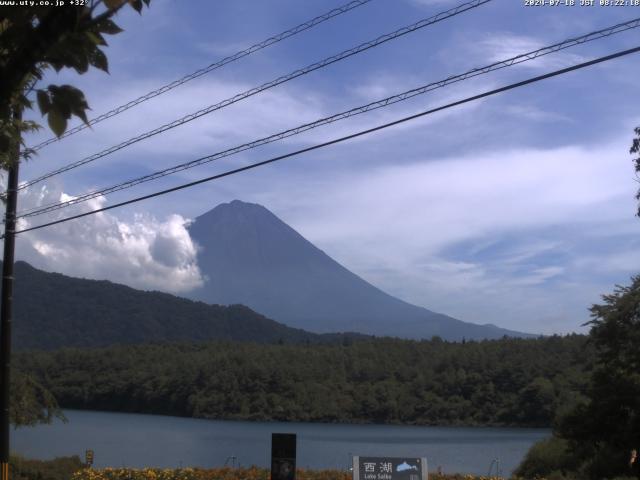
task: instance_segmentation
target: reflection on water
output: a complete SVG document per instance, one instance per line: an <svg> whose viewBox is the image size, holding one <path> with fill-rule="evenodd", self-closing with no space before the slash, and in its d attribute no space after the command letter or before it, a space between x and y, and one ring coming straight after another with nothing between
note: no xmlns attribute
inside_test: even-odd
<svg viewBox="0 0 640 480"><path fill-rule="evenodd" d="M33 458L47 458L76 454L82 457L86 449L95 450L95 466L169 467L192 466L222 466L229 457L235 456L242 466L256 465L266 467L270 465L270 441L272 432L294 433L298 435L298 467L347 469L351 462L351 455L372 456L397 456L426 457L431 471L441 466L444 472L487 474L492 460L498 458L504 475L510 474L533 443L550 435L550 430L541 429L416 427L406 426L244 422L214 421L163 416L67 410L65 414L69 420L68 425L58 422L53 425L19 429L12 432L12 451Z"/></svg>

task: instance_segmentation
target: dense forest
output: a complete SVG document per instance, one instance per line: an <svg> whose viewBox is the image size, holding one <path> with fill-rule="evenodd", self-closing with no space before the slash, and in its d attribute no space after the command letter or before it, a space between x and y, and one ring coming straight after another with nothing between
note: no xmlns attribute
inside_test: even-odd
<svg viewBox="0 0 640 480"><path fill-rule="evenodd" d="M267 318L242 305L221 306L192 301L161 292L148 292L109 282L74 278L59 274L41 271L24 262L17 262L15 266L17 280L14 293L15 304L14 345L17 349L53 349L63 347L96 347L112 345L172 341L186 342L220 340L231 341L248 341L272 343L277 341L314 343L340 341L344 338L364 337L359 334L316 334L293 328Z"/></svg>
<svg viewBox="0 0 640 480"><path fill-rule="evenodd" d="M218 343L120 346L95 349L67 349L51 352L38 351L18 353L15 364L52 392L63 407L227 419L339 422L363 422L441 425L550 426L557 415L582 397L594 352L583 335L532 339L509 339L477 342L449 343L436 338L430 341L411 341L386 338L353 342L346 340L341 344L286 344Z"/></svg>

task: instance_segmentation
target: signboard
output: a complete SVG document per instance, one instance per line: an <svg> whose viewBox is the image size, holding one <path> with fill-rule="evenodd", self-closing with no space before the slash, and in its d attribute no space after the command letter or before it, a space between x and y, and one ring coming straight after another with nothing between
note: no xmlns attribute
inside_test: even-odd
<svg viewBox="0 0 640 480"><path fill-rule="evenodd" d="M393 457L367 457L353 456L353 480L428 480L428 471L426 458Z"/></svg>
<svg viewBox="0 0 640 480"><path fill-rule="evenodd" d="M89 467L90 466L93 464L94 458L94 451L92 450L86 450L85 453L85 465L86 463Z"/></svg>
<svg viewBox="0 0 640 480"><path fill-rule="evenodd" d="M271 480L295 480L296 468L296 435L284 433L272 433L271 477Z"/></svg>

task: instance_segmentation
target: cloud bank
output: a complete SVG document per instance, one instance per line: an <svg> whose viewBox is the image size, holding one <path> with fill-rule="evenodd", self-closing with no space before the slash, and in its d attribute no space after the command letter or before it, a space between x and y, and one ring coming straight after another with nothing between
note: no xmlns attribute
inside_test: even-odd
<svg viewBox="0 0 640 480"><path fill-rule="evenodd" d="M147 214L135 214L129 222L111 213L103 212L85 218L18 235L16 249L18 258L24 260L41 269L60 272L73 276L95 279L110 279L136 288L158 290L174 293L188 291L200 285L203 281L196 262L196 247L192 241L186 228L187 220L180 215L172 214L161 220ZM39 186L33 186L20 196L21 210L71 198L58 189ZM44 218L50 221L69 215L70 210L77 214L105 206L106 198L100 197L61 212L54 216L19 219L18 229L40 224Z"/></svg>

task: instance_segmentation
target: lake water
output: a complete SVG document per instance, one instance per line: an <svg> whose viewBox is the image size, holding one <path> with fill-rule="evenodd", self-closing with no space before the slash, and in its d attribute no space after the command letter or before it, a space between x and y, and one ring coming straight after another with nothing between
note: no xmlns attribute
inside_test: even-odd
<svg viewBox="0 0 640 480"><path fill-rule="evenodd" d="M58 456L79 455L83 458L85 449L95 450L95 467L116 466L142 467L223 466L229 457L236 456L235 465L269 467L271 433L297 433L298 467L347 469L351 461L351 455L370 456L403 456L426 457L431 471L441 466L444 472L487 474L492 460L498 458L503 475L509 475L533 443L550 435L550 431L544 429L418 427L414 426L362 425L217 421L161 416L68 410L64 412L70 422L66 424L59 422L50 425L12 430L12 451L30 458L48 459Z"/></svg>

